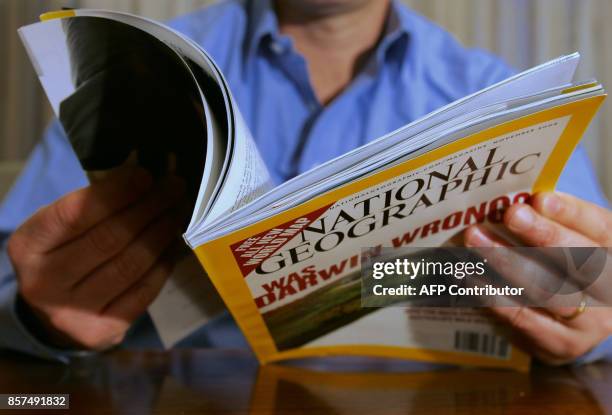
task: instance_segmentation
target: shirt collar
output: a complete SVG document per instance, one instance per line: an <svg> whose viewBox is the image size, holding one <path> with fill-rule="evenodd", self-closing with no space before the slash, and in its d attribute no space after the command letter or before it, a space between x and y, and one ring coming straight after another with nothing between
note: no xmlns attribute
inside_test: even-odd
<svg viewBox="0 0 612 415"><path fill-rule="evenodd" d="M401 4L396 0L392 0L391 3L390 13L385 28L385 34L377 47L376 54L376 60L378 64L383 63L383 59L389 56L401 62L405 57L409 45L410 33L410 25ZM250 18L248 19L246 51L248 56L253 56L261 45L264 40L269 39L279 40L281 36L279 31L278 22L271 0L257 0L249 2L249 14Z"/></svg>
<svg viewBox="0 0 612 415"><path fill-rule="evenodd" d="M271 0L254 0L249 3L249 14L247 32L246 52L248 56L252 56L256 53L264 38L271 37L279 37L278 21L273 8Z"/></svg>

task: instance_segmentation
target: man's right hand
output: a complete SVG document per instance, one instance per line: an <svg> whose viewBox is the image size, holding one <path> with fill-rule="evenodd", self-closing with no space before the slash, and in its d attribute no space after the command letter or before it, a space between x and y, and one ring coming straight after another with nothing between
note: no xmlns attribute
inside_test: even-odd
<svg viewBox="0 0 612 415"><path fill-rule="evenodd" d="M181 222L178 206L185 186L179 178L169 178L156 185L145 170L138 168L125 168L112 173L87 187L76 191L41 209L16 230L8 242L8 253L16 272L20 294L31 314L44 329L46 340L56 345L101 350L120 343L132 322L144 312L160 291L172 268L172 264L164 253L179 235Z"/></svg>

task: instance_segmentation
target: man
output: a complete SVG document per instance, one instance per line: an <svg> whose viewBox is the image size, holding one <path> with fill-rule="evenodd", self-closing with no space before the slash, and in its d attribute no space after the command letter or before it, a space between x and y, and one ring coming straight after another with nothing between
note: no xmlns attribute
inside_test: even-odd
<svg viewBox="0 0 612 415"><path fill-rule="evenodd" d="M449 34L397 3L379 0L288 0L275 2L231 0L175 20L172 25L195 40L213 55L226 77L275 181L282 181L397 128L445 104L508 77L513 72L499 60L483 52L463 48ZM173 181L155 185L145 172L136 170L120 173L130 179L114 177L89 186L56 122L51 127L0 211L0 228L4 233L4 247L0 270L0 346L60 359L77 350L102 350L115 345L150 347L160 345L145 311L161 288L170 270L163 253L177 230L174 208L181 196L180 184ZM531 245L611 245L610 234L600 229L612 229L611 213L593 204L605 205L586 156L581 149L574 154L560 182L560 188L576 196L549 194L536 196L533 206L514 206L504 217L509 229ZM599 358L612 349L610 342L612 311L607 308L580 310L540 310L519 308L493 310L513 327L526 350L545 361L556 363ZM191 346L218 346L243 344L243 340L227 315L203 328L181 344ZM475 227L466 232L466 243L479 246L497 243L485 230Z"/></svg>

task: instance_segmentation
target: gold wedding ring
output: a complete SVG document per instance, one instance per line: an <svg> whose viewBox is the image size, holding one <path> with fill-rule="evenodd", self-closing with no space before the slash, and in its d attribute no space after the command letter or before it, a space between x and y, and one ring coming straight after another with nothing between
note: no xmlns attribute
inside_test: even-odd
<svg viewBox="0 0 612 415"><path fill-rule="evenodd" d="M577 317L585 312L587 307L587 301L586 296L583 296L583 297L580 302L580 303L574 312L569 315L565 316L560 316L562 320L566 321L570 321L575 319Z"/></svg>

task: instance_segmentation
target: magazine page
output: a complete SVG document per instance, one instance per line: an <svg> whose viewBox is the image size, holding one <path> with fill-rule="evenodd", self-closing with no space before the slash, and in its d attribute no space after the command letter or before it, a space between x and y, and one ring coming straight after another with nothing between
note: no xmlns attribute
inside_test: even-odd
<svg viewBox="0 0 612 415"><path fill-rule="evenodd" d="M207 102L185 61L171 49L151 36L128 25L104 19L81 17L73 17L39 23L22 28L20 33L39 75L58 118L83 168L91 176L127 164L136 163L146 168L159 178L170 172L181 176L187 183L189 198L195 202L203 174L211 175L204 169L214 152L214 137Z"/></svg>
<svg viewBox="0 0 612 415"><path fill-rule="evenodd" d="M161 341L165 348L170 348L225 310L223 303L217 292L194 255L184 255L180 261L176 264L167 282L154 302L150 305L148 310L156 328Z"/></svg>
<svg viewBox="0 0 612 415"><path fill-rule="evenodd" d="M227 176L222 185L218 199L204 218L202 222L188 229L185 236L187 240L192 231L198 231L205 228L209 223L219 219L251 202L273 188L270 176L244 120L235 106L235 147Z"/></svg>
<svg viewBox="0 0 612 415"><path fill-rule="evenodd" d="M463 115L413 136L405 136L401 142L371 157L366 161L310 185L305 185L299 190L279 200L268 200L269 193L254 203L259 209L246 217L243 211L238 215L231 215L208 234L199 235L199 239L190 242L196 245L271 216L332 189L375 172L432 150L479 131L508 121L513 119L562 104L602 93L601 85L588 84L573 88L570 93L560 89L515 100L482 108ZM262 206L264 198L267 204ZM246 208L252 210L251 205Z"/></svg>
<svg viewBox="0 0 612 415"><path fill-rule="evenodd" d="M213 108L216 122L223 138L226 142L226 150L221 177L216 182L212 181L215 186L208 204L198 203L189 227L191 228L214 220L222 215L236 210L272 188L269 174L252 137L237 107L222 73L209 55L197 44L180 33L158 22L131 14L89 9L81 9L73 11L78 16L104 17L125 23L149 33L170 46L188 62L197 65L220 93L213 92L212 101L216 103ZM202 179L202 187L211 186L211 181ZM204 88L207 100L210 94L210 88ZM202 78L196 74L196 79L202 83ZM205 201L203 197L198 202ZM220 106L222 100L224 108ZM203 81L209 86L209 82Z"/></svg>
<svg viewBox="0 0 612 415"><path fill-rule="evenodd" d="M500 221L499 212L513 202L526 201L532 192L553 188L562 168L604 97L597 96L561 105L489 128L322 195L276 216L197 247L196 252L261 361L339 353L399 357L442 362L526 369L528 357L499 338L498 329L481 316L471 314L461 317L464 325L458 325L458 317L451 313L442 318L400 307L362 308L360 294L360 254L362 248L383 246L392 247L412 246L433 247L443 245L471 223ZM491 354L488 350L471 350L455 339L472 335L493 337L498 345Z"/></svg>
<svg viewBox="0 0 612 415"><path fill-rule="evenodd" d="M496 105L503 105L509 101L523 97L531 96L538 91L557 90L571 83L579 60L579 54L575 54L561 57L528 70L445 106L413 122L367 144L331 160L276 187L252 204L248 205L225 218L223 225L232 220L248 217L279 200L313 185L332 178L340 172L345 172L368 161L374 156L390 149L412 137L445 123L455 123L467 114L483 111L487 107L492 108ZM188 239L196 239L203 242L191 232Z"/></svg>

